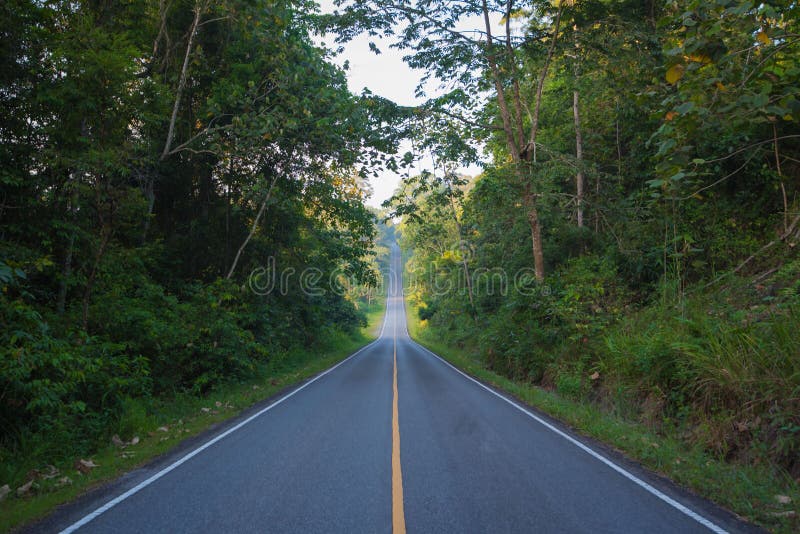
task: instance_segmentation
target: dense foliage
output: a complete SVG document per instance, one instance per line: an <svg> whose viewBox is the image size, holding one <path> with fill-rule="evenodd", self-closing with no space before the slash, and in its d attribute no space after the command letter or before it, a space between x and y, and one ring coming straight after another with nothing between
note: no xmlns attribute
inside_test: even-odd
<svg viewBox="0 0 800 534"><path fill-rule="evenodd" d="M14 0L1 5L0 72L0 448L1 478L10 483L26 454L50 463L74 454L88 454L115 433L125 433L124 419L131 400L186 394L202 395L223 382L255 376L296 346L322 345L334 332L355 331L364 321L359 299L372 301L379 271L374 259L375 215L364 206L366 174L390 161L398 130L378 128L398 111L391 103L369 95L357 98L348 91L344 72L330 62L329 52L313 43L312 5L301 1L224 0L38 1ZM265 292L264 267L295 275ZM320 290L304 291L299 276L311 266ZM252 272L262 273L256 288L250 282Z"/></svg>
<svg viewBox="0 0 800 534"><path fill-rule="evenodd" d="M390 204L403 219L402 241L409 254L409 275L420 315L437 334L463 347L477 347L486 366L511 377L548 387L698 443L721 457L749 462L772 462L795 477L800 476L800 348L797 343L800 266L796 245L800 239L800 63L800 10L795 2L752 2L743 0L519 2L359 0L341 3L349 18L393 36L412 64L443 78L445 94L432 99L419 111L434 128L419 128L418 146L433 155L435 168L405 181ZM456 166L472 157L463 140L485 149L486 170L474 181L455 175ZM442 132L459 131L458 144ZM487 22L469 31L469 20Z"/></svg>
<svg viewBox="0 0 800 534"><path fill-rule="evenodd" d="M313 345L362 323L359 305L374 302L378 273L375 215L364 207L366 177L381 167L395 169L423 158L434 166L405 180L390 203L407 256L412 300L435 335L463 347L477 347L482 363L490 369L652 426L727 460L772 465L780 476L800 477L800 258L796 249L800 234L800 6L794 1L701 0L337 0L338 12L323 16L306 0L7 0L0 10L0 467L22 452L50 461L88 450L122 432L135 400L206 394L220 384L257 375L299 343ZM412 110L369 94L351 95L343 73L310 35L330 31L342 43L362 33L386 36L438 87L436 95ZM335 280L338 291L305 291L295 282L309 265L313 280ZM475 179L457 175L457 167L483 159L485 171ZM265 293L272 266L295 277ZM399 140L412 137L415 151L398 161L392 156Z"/></svg>

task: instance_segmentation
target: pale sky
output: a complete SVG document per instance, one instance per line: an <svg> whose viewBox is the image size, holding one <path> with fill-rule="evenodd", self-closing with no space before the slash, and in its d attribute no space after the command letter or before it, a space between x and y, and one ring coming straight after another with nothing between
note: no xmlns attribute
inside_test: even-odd
<svg viewBox="0 0 800 534"><path fill-rule="evenodd" d="M348 85L351 92L359 95L365 87L375 94L389 99L401 105L419 105L423 101L413 96L422 76L422 72L409 68L402 59L403 52L389 47L390 41L367 36L361 36L344 45L345 51L333 60L336 64L343 65L345 61L349 61L349 69L347 73ZM372 206L379 207L383 201L391 197L403 175L387 171L376 178L369 179L374 193L367 203ZM322 12L329 13L334 10L333 0L319 0ZM459 172L473 176L480 173L480 167L459 168ZM369 49L369 41L373 41L382 53L378 56ZM411 174L417 174L427 165L424 160ZM332 49L336 48L330 35L325 40ZM410 150L410 145L401 146L401 154ZM428 90L428 94L435 94L435 87ZM470 20L464 23L469 25Z"/></svg>

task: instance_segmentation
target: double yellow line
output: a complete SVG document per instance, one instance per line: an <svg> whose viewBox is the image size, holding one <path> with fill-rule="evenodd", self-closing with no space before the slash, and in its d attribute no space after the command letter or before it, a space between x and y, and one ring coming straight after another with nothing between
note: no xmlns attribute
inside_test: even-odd
<svg viewBox="0 0 800 534"><path fill-rule="evenodd" d="M393 321L393 396L392 419L392 506L393 534L405 534L406 530L404 514L402 473L400 457L400 443L399 420L398 395L397 343L396 330L396 321Z"/></svg>

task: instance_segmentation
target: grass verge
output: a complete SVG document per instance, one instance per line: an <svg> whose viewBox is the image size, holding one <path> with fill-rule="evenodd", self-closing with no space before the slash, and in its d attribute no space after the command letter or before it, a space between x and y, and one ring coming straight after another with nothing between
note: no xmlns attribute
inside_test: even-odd
<svg viewBox="0 0 800 534"><path fill-rule="evenodd" d="M292 351L281 358L278 365L264 368L258 378L243 383L231 384L218 388L202 399L186 394L166 400L133 401L128 411L132 436L139 439L134 445L128 440L122 445L109 444L90 458L75 458L75 463L36 467L25 478L34 481L24 496L17 496L15 487L0 504L0 532L5 532L32 522L46 515L58 505L69 502L92 488L116 478L146 463L178 446L182 441L195 436L215 425L236 416L249 407L274 395L285 388L304 380L334 365L377 337L383 317L385 305L383 301L377 301L366 311L368 325L353 335L339 334L328 340L323 346L313 349ZM91 461L96 467L78 466L81 460Z"/></svg>
<svg viewBox="0 0 800 534"><path fill-rule="evenodd" d="M443 333L430 328L425 321L420 321L417 311L408 301L408 329L412 338L473 377L502 390L543 412L569 425L579 433L604 442L650 469L663 475L698 494L727 508L747 520L775 532L786 533L800 532L800 522L797 511L793 509L800 500L800 484L774 466L732 464L712 456L699 446L689 446L677 436L658 434L643 425L629 422L602 410L597 406L564 398L551 391L504 377L484 367L479 354L448 344Z"/></svg>

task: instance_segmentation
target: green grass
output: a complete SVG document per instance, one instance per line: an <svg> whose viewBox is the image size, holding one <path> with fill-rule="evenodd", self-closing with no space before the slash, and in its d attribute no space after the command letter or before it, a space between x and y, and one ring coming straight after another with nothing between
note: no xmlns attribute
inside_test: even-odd
<svg viewBox="0 0 800 534"><path fill-rule="evenodd" d="M386 299L384 295L383 297L377 297L373 302L371 306L364 306L361 311L365 313L368 325L365 330L370 338L374 339L378 337L381 329L386 303Z"/></svg>
<svg viewBox="0 0 800 534"><path fill-rule="evenodd" d="M797 504L800 500L800 484L778 469L768 465L742 465L729 463L710 455L699 446L690 446L673 435L657 434L642 424L632 423L615 416L590 403L566 399L553 392L528 384L511 380L485 368L478 354L448 344L444 333L431 328L418 318L417 310L408 303L408 326L411 337L462 370L482 381L509 393L525 403L566 423L579 433L604 442L650 469L668 477L677 483L731 510L742 517L775 532L800 532L800 521L797 516ZM779 495L791 498L790 504L782 504L775 498Z"/></svg>
<svg viewBox="0 0 800 534"><path fill-rule="evenodd" d="M0 505L0 531L4 532L41 518L59 505L71 501L88 490L147 463L156 457L168 452L185 440L201 433L214 425L236 416L247 408L272 396L284 389L329 368L377 337L384 311L384 300L379 300L365 310L369 324L355 335L342 334L328 340L323 348L312 350L296 350L280 358L279 368L265 368L261 377L247 382L220 387L204 398L183 395L167 400L131 401L124 417L131 435L140 437L139 443L122 448L110 444L90 457L97 466L86 474L79 473L74 463L55 465L58 475L50 479L38 478L29 496L16 497L16 485ZM44 466L32 466L20 465L18 470L24 474L34 467L44 471ZM68 476L72 483L56 488L60 477Z"/></svg>

